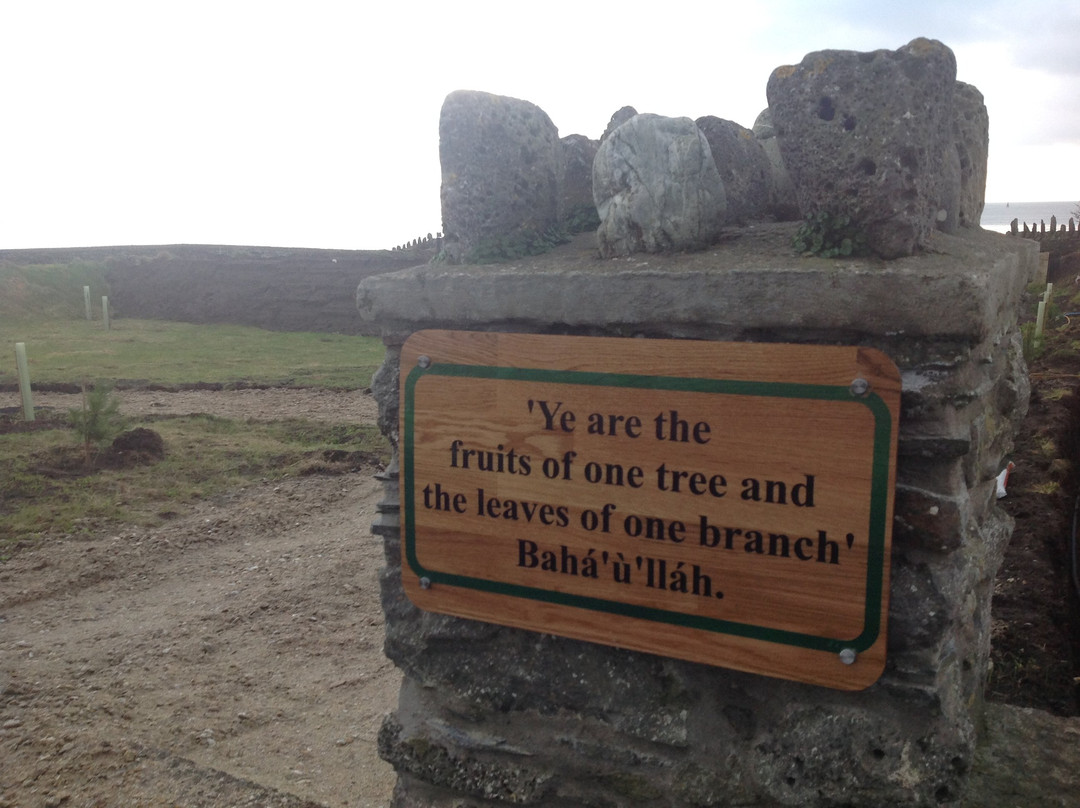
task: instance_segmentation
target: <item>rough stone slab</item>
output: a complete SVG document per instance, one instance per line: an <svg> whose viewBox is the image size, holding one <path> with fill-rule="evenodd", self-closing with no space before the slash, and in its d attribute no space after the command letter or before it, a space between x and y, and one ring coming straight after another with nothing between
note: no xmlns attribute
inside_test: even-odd
<svg viewBox="0 0 1080 808"><path fill-rule="evenodd" d="M723 185L727 204L725 223L741 224L768 219L772 213L777 195L773 165L764 147L751 130L731 121L712 116L697 118L696 123L706 138Z"/></svg>
<svg viewBox="0 0 1080 808"><path fill-rule="evenodd" d="M557 129L543 110L528 101L481 92L459 90L448 95L441 109L439 128L442 175L441 198L446 251L453 260L467 261L481 255L531 242L557 223L561 148Z"/></svg>
<svg viewBox="0 0 1080 808"><path fill-rule="evenodd" d="M361 320L378 325L383 334L407 334L422 328L503 329L520 331L672 336L694 338L791 340L820 332L883 336L953 338L968 344L982 342L994 325L1013 317L1019 297L1037 259L1037 244L981 230L959 237L933 233L930 254L895 261L814 259L795 255L790 245L796 226L776 223L737 232L725 243L700 253L637 256L602 261L587 235L548 254L501 265L475 266L430 265L364 279L356 294Z"/></svg>
<svg viewBox="0 0 1080 808"><path fill-rule="evenodd" d="M624 106L617 110L613 113L605 130L600 139L602 141L607 140L615 130L624 123L639 114L637 110L631 106Z"/></svg>
<svg viewBox="0 0 1080 808"><path fill-rule="evenodd" d="M959 225L967 228L978 227L984 207L989 135L989 119L982 95L974 86L957 81L954 94L954 107L953 128L961 171L960 196L958 214Z"/></svg>
<svg viewBox="0 0 1080 808"><path fill-rule="evenodd" d="M560 139L560 175L558 205L558 217L560 224L573 234L595 228L598 218L596 213L592 190L592 166L600 143L582 135L573 134Z"/></svg>
<svg viewBox="0 0 1080 808"><path fill-rule="evenodd" d="M959 202L960 168L952 130L956 64L954 54L940 42L920 38L894 51L880 50L869 53L833 50L809 53L799 65L776 68L767 83L767 97L781 152L804 214L849 215L864 232L869 249L884 259L910 255L924 245L949 203Z"/></svg>
<svg viewBox="0 0 1080 808"><path fill-rule="evenodd" d="M977 749L973 768L962 808L1073 808L1080 803L1080 718L1060 718L1041 711L998 704L987 704L982 741Z"/></svg>
<svg viewBox="0 0 1080 808"><path fill-rule="evenodd" d="M802 219L795 189L782 157L776 135L775 127L772 122L770 109L766 108L759 115L754 124L752 131L761 144L770 163L774 196L771 202L771 212L777 221L792 221Z"/></svg>

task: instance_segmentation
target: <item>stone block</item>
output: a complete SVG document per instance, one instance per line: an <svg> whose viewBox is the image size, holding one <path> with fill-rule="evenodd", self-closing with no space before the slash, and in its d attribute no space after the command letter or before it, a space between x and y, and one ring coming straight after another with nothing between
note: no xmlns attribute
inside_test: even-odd
<svg viewBox="0 0 1080 808"><path fill-rule="evenodd" d="M441 194L445 257L454 262L501 259L534 251L546 233L557 225L561 150L557 128L543 110L527 101L475 91L456 91L447 96L441 110L439 128L442 181Z"/></svg>
<svg viewBox="0 0 1080 808"><path fill-rule="evenodd" d="M780 806L817 805L873 805L910 806L933 805L957 798L962 790L967 742L962 733L930 730L912 735L909 731L912 718L869 714L864 711L832 705L828 708L792 706L769 739L755 749L754 774L772 800ZM807 802L807 795L813 795L813 802Z"/></svg>
<svg viewBox="0 0 1080 808"><path fill-rule="evenodd" d="M960 178L947 172L946 149L953 147L953 99L957 66L952 51L937 41L918 38L902 48L862 53L847 51L824 51L808 54L799 65L776 68L767 83L767 97L780 148L804 214L848 215L863 232L869 249L886 260L908 255L926 246L945 202L957 193L945 183L959 183Z"/></svg>
<svg viewBox="0 0 1080 808"><path fill-rule="evenodd" d="M570 135L560 140L560 163L558 209L559 225L571 234L595 229L600 223L593 198L592 177L593 164L599 145L599 141L594 141L582 135Z"/></svg>
<svg viewBox="0 0 1080 808"><path fill-rule="evenodd" d="M385 335L406 335L419 328L443 327L547 331L557 328L572 333L638 334L707 339L762 339L768 341L828 341L841 333L848 341L869 335L892 356L905 374L905 402L913 362L937 362L946 370L964 362L965 353L1002 329L1000 324L1015 311L1023 286L997 282L1037 258L1037 244L985 231L968 231L963 238L934 233L932 254L888 263L871 259L840 262L794 256L790 246L795 224L760 225L720 248L682 255L651 255L629 260L599 261L586 236L568 245L555 257L526 257L494 267L426 266L365 279L356 290L360 319ZM932 384L938 365L918 371Z"/></svg>
<svg viewBox="0 0 1080 808"><path fill-rule="evenodd" d="M724 220L726 224L744 225L750 222L764 220L771 217L777 195L773 166L763 146L752 131L734 122L713 116L697 118L696 124L707 140L724 189L727 207Z"/></svg>
<svg viewBox="0 0 1080 808"><path fill-rule="evenodd" d="M966 531L968 497L967 492L942 494L898 484L896 492L894 528L894 541L904 546L915 547L943 553L951 552L962 545Z"/></svg>
<svg viewBox="0 0 1080 808"><path fill-rule="evenodd" d="M1076 765L1076 750L1080 745L1080 718L1060 718L1031 709L992 704L987 706L986 737L976 756L970 786L962 803L962 808L1014 808L1018 806L1040 806L1062 808L1075 805L1080 789L1080 769Z"/></svg>
<svg viewBox="0 0 1080 808"><path fill-rule="evenodd" d="M635 253L664 253L703 249L718 240L726 208L725 192L705 137L690 118L670 118L642 113L617 128L602 142L593 165L593 197L601 222L597 235L600 254L604 257L625 256Z"/></svg>
<svg viewBox="0 0 1080 808"><path fill-rule="evenodd" d="M783 160L776 137L770 111L766 108L759 115L752 129L770 162L775 196L770 204L771 215L778 221L793 221L801 218L796 192Z"/></svg>
<svg viewBox="0 0 1080 808"><path fill-rule="evenodd" d="M637 110L631 106L624 106L613 113L601 137L601 142L608 139L613 132L620 126L638 114Z"/></svg>
<svg viewBox="0 0 1080 808"><path fill-rule="evenodd" d="M969 228L978 228L985 203L985 191L989 137L989 118L982 94L974 86L958 81L955 87L952 125L954 138L960 165L960 195L958 213L959 226Z"/></svg>

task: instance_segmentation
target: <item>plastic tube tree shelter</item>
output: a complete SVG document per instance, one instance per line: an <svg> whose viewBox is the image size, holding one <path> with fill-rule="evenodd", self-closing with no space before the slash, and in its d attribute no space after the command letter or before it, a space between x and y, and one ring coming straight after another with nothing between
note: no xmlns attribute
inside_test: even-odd
<svg viewBox="0 0 1080 808"><path fill-rule="evenodd" d="M17 371L25 421L34 421L35 417L33 404L25 343L17 342L15 347Z"/></svg>

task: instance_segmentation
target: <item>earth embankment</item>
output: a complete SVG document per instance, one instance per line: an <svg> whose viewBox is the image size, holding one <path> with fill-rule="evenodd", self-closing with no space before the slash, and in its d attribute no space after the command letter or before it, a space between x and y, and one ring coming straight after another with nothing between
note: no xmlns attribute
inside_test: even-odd
<svg viewBox="0 0 1080 808"><path fill-rule="evenodd" d="M401 250L341 250L197 245L0 250L0 260L22 265L49 265L83 261L104 263L112 316L170 320L195 323L221 323L245 325L278 331L299 331L356 334L366 333L355 308L355 290L360 281L369 276L428 263L435 254L434 243Z"/></svg>

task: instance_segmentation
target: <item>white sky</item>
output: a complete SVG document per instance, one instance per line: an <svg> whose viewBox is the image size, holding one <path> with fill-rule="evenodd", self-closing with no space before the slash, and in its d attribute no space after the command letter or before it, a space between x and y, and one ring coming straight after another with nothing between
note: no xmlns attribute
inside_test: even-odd
<svg viewBox="0 0 1080 808"><path fill-rule="evenodd" d="M959 77L984 93L991 120L987 201L1080 200L1080 2L1051 0L1042 3L867 0L764 0L760 2L592 2L588 0L407 2L232 0L0 0L0 248L189 243L380 249L440 230L438 120L442 100L454 89L480 90L527 99L546 111L562 134L600 136L613 112L621 106L672 116L716 115L750 127L766 104L765 85L772 70L820 49L894 49L921 35L939 39L955 51Z"/></svg>

